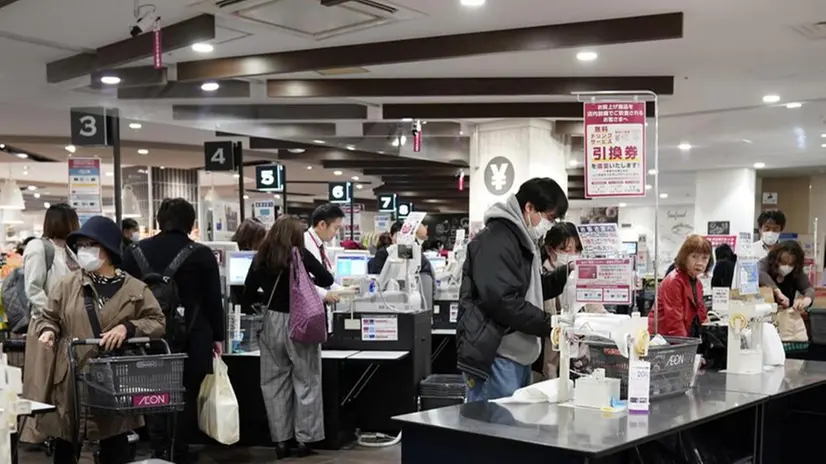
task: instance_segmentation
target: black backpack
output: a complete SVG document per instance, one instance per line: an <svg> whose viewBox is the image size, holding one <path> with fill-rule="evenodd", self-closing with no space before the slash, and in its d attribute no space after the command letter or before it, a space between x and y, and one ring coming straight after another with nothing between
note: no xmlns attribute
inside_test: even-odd
<svg viewBox="0 0 826 464"><path fill-rule="evenodd" d="M180 251L168 266L162 273L155 272L151 267L140 247L135 243L130 246L132 254L138 265L142 275L141 280L148 285L150 290L158 301L166 319L166 340L174 350L184 350L187 346L187 338L197 317L199 306L195 306L187 325L185 312L179 310L183 305L180 298L177 285L173 277L179 268L186 260L200 245L194 243L190 243Z"/></svg>

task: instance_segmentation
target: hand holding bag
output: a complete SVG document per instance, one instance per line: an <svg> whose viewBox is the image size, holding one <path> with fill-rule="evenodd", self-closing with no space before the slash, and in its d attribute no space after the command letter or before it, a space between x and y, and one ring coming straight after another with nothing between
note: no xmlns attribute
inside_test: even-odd
<svg viewBox="0 0 826 464"><path fill-rule="evenodd" d="M315 286L304 266L299 248L292 248L292 258L289 269L290 289L290 315L289 320L290 338L296 342L306 344L319 344L325 342L327 338L327 318L323 302L317 291Z"/></svg>
<svg viewBox="0 0 826 464"><path fill-rule="evenodd" d="M230 445L238 442L240 438L240 424L238 403L228 375L226 364L220 358L213 358L213 374L207 375L201 385L198 397L198 421L200 430L213 439L224 445Z"/></svg>

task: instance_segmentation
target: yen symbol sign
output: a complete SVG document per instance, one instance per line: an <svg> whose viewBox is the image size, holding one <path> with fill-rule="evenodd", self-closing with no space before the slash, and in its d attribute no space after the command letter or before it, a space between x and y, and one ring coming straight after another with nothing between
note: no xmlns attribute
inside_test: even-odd
<svg viewBox="0 0 826 464"><path fill-rule="evenodd" d="M483 177L487 190L494 195L502 195L509 192L514 182L514 169L512 164L506 157L498 156L491 159L486 166Z"/></svg>

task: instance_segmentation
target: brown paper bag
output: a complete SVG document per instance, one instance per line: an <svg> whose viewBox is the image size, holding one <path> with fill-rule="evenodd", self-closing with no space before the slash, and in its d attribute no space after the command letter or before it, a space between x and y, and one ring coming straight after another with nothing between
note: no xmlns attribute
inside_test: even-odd
<svg viewBox="0 0 826 464"><path fill-rule="evenodd" d="M786 342L809 342L808 334L804 320L798 312L790 309L779 310L775 318L781 341Z"/></svg>

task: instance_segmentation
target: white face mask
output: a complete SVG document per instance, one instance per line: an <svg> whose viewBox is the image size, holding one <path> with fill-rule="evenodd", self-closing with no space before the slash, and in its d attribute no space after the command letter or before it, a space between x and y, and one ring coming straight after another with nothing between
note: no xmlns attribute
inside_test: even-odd
<svg viewBox="0 0 826 464"><path fill-rule="evenodd" d="M785 277L786 276L790 274L793 270L793 266L787 265L780 265L778 269L780 274Z"/></svg>
<svg viewBox="0 0 826 464"><path fill-rule="evenodd" d="M772 246L776 244L779 238L780 233L774 232L763 232L761 236L762 236L762 240L764 244L768 246Z"/></svg>
<svg viewBox="0 0 826 464"><path fill-rule="evenodd" d="M543 217L542 216L539 223L535 226L529 226L529 231L532 233L535 240L539 240L544 238L546 234L552 227L552 222Z"/></svg>
<svg viewBox="0 0 826 464"><path fill-rule="evenodd" d="M131 240L135 242L141 241L140 240L140 234L139 232L135 232L131 234Z"/></svg>
<svg viewBox="0 0 826 464"><path fill-rule="evenodd" d="M78 264L87 271L91 272L95 272L102 266L103 262L100 258L100 247L81 247L78 249L77 258Z"/></svg>

